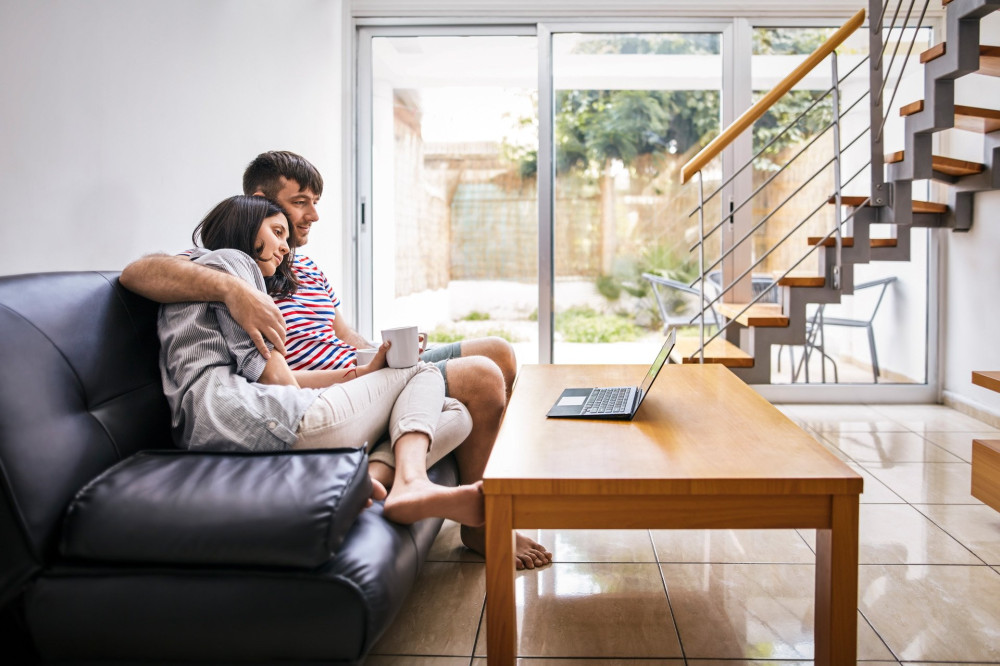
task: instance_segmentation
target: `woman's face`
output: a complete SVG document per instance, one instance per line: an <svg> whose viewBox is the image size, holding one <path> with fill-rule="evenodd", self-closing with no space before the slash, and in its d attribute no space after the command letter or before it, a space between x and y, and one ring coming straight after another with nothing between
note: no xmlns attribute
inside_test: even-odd
<svg viewBox="0 0 1000 666"><path fill-rule="evenodd" d="M273 276L289 251L288 242L288 226L286 217L281 214L276 214L263 220L257 234L255 245L258 255L255 259L262 273L266 277Z"/></svg>

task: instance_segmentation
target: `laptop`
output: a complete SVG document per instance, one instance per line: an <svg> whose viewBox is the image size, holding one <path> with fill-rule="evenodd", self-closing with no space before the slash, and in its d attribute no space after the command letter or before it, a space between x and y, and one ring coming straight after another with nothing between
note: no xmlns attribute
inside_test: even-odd
<svg viewBox="0 0 1000 666"><path fill-rule="evenodd" d="M574 418L612 420L631 420L634 416L666 361L675 343L676 329L671 329L659 352L646 374L641 386L612 387L608 388L566 388L546 415L550 418Z"/></svg>

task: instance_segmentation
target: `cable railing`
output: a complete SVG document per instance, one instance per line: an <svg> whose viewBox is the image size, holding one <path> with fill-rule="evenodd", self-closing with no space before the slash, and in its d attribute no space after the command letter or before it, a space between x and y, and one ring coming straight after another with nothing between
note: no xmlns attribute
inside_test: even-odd
<svg viewBox="0 0 1000 666"><path fill-rule="evenodd" d="M822 205L803 218L780 240L764 252L734 279L722 285L720 291L710 300L705 297L706 277L805 188L833 164L835 189L832 196L836 204L836 222L833 229L822 239L835 238L834 286L839 289L842 239L842 226L853 218L854 212L845 219L842 214L842 187L868 168L868 163L845 183L841 182L841 158L843 153L870 131L865 129L842 149L840 142L841 119L869 94L864 93L848 107L847 113L840 109L840 85L868 59L862 59L843 78L839 77L836 49L863 24L866 10L860 10L780 82L681 168L682 183L698 176L698 214L699 232L698 241L691 249L698 249L699 276L690 285L698 285L703 310L690 321L698 321L700 338L699 359L703 364L706 345L722 335L729 326L767 295L772 287L805 261L820 245L812 247L771 283L771 287L761 290L724 324L720 325L709 339L705 334L705 313L746 278L821 209ZM831 87L818 96L813 102L706 198L704 194L703 168L745 132L800 81L829 57L831 62ZM822 165L779 204L734 242L709 267L705 255L706 239L713 235L771 184L776 178L823 136L833 130L833 157ZM730 203L730 210L706 231L705 203L720 193L777 141L831 96L832 120L801 148L779 169L736 206Z"/></svg>
<svg viewBox="0 0 1000 666"><path fill-rule="evenodd" d="M705 348L763 299L771 297L776 286L823 247L831 249L825 265L828 289L842 290L843 238L863 206L909 205L909 202L893 202L884 174L883 136L894 104L927 17L928 0L889 0L870 0L867 15L878 20L869 25L868 55L860 58L843 77L838 74L838 48L865 22L866 10L860 10L782 80L681 168L682 183L698 178L698 205L687 217L698 214L698 237L689 250L698 252L698 276L689 285L699 288L702 310L689 321L699 326L700 346L693 356L705 363ZM830 61L832 86L821 92L761 148L705 196L704 168L740 137L744 137L771 108L826 59ZM761 182L746 188L749 177L746 171L755 167L765 153L826 104L832 107L831 121L823 120L807 139L799 142L778 168ZM832 167L832 185L818 205L796 214L794 223L781 222L781 231L748 259L736 259L736 251L753 243L763 227L779 215L787 219L791 201L816 188L821 174L829 174ZM835 203L829 228L824 226L825 233L805 251L779 255L782 269L767 271L770 279L758 285L756 270L775 263L776 254L830 203ZM800 175L804 182L781 185L775 180L825 137L832 142L830 158L808 158L809 167ZM752 291L742 291L751 279L755 281L751 297L730 310L709 338L706 334L706 316L721 302ZM871 191L846 217L844 213L844 189L869 171ZM841 106L841 89L867 62L868 78L863 92L843 110ZM845 118L857 119L858 105L868 98L870 110L862 130L841 146L841 125ZM869 138L871 157L851 158L848 163L861 166L843 181L844 157L866 134ZM740 194L740 201L728 201L728 209L709 216L706 204L739 187L753 190L748 195ZM751 206L777 187L784 188L780 202L757 215ZM706 295L707 277L722 272L711 298ZM706 257L708 240L721 238L711 260ZM738 225L723 233L725 223L738 220ZM727 268L735 259L739 267Z"/></svg>
<svg viewBox="0 0 1000 666"><path fill-rule="evenodd" d="M896 58L900 51L899 42L893 50L886 73L882 80L877 98L877 104L888 110L883 114L878 130L875 135L876 143L881 140L885 126L889 116L892 112L894 102L918 37L919 32L923 25L929 3L929 0L924 0L915 27L909 28L909 21L915 0L910 0L910 4L905 18L902 25L898 27L900 37L904 36L907 30L912 30L912 37L909 41L906 54L902 61L888 104L882 105L883 95ZM900 5L897 5L897 10L883 44L878 61L874 64L879 68L892 41L888 38L897 27L895 21ZM882 7L887 8L888 2Z"/></svg>

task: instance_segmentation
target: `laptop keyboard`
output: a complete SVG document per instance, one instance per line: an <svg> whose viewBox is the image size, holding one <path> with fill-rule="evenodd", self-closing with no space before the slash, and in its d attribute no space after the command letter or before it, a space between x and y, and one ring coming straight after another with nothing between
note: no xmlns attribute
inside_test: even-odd
<svg viewBox="0 0 1000 666"><path fill-rule="evenodd" d="M583 413L588 414L596 414L617 413L625 411L625 403L630 391L629 387L615 387L617 388L598 389L594 389L583 407Z"/></svg>

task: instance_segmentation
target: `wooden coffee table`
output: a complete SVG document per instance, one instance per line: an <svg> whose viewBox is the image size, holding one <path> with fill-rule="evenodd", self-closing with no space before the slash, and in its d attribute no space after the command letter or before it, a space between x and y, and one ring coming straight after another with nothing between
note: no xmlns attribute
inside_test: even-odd
<svg viewBox="0 0 1000 666"><path fill-rule="evenodd" d="M638 366L590 366L540 365L522 367L484 478L486 514L487 650L489 666L514 666L517 650L513 547L513 529L645 529L816 528L815 665L855 665L857 634L858 502L864 480L725 368L718 365L673 365L665 367L633 422L548 419L544 416L564 387L636 385L647 368Z"/></svg>

